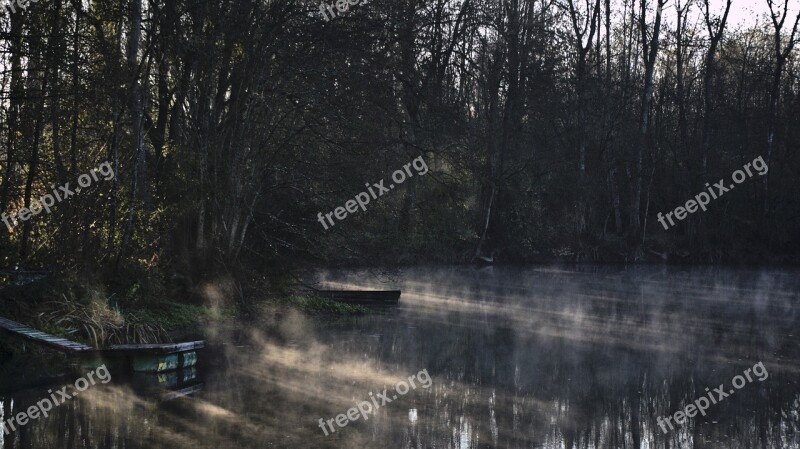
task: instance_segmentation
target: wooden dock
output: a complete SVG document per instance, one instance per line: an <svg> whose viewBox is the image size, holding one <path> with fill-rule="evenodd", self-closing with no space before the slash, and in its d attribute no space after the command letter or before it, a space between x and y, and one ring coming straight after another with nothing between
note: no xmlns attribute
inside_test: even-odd
<svg viewBox="0 0 800 449"><path fill-rule="evenodd" d="M146 344L124 345L112 345L109 350L103 352L116 351L135 352L155 354L170 354L178 352L184 352L205 348L205 341L195 341L194 342L159 344Z"/></svg>
<svg viewBox="0 0 800 449"><path fill-rule="evenodd" d="M199 341L180 343L120 345L114 345L107 349L96 349L86 345L51 335L13 321L0 317L0 331L52 349L72 355L81 357L85 365L101 365L108 359L131 367L136 372L164 372L194 366L198 360L196 351L205 347L205 341Z"/></svg>
<svg viewBox="0 0 800 449"><path fill-rule="evenodd" d="M0 317L0 331L15 335L24 339L62 352L71 353L77 353L94 350L93 348L82 344L47 334L13 321Z"/></svg>

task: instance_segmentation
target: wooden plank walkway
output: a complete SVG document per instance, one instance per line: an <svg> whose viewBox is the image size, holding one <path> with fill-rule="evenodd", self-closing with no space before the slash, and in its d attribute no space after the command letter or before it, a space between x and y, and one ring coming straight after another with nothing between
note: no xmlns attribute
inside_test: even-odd
<svg viewBox="0 0 800 449"><path fill-rule="evenodd" d="M196 351L205 347L205 341L197 341L180 343L116 345L106 349L97 349L75 342L44 333L16 322L0 317L0 331L16 336L52 349L79 356L86 363L100 363L105 359L129 366L136 372L159 372L170 371L194 366L197 362L197 356Z"/></svg>
<svg viewBox="0 0 800 449"><path fill-rule="evenodd" d="M23 338L30 341L34 342L59 351L70 353L78 353L94 350L91 347L42 332L16 322L0 317L0 330Z"/></svg>

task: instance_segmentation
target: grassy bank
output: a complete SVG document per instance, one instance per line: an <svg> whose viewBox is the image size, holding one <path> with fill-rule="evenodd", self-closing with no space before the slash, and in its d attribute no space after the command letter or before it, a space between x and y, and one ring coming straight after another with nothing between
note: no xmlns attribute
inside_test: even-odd
<svg viewBox="0 0 800 449"><path fill-rule="evenodd" d="M100 282L84 278L52 276L22 285L6 285L0 288L0 304L3 316L51 334L77 341L97 347L128 343L150 343L170 340L166 334L171 331L192 326L203 321L211 321L235 316L235 311L226 307L183 303L163 298L152 298L145 300L136 294L137 289L113 290Z"/></svg>
<svg viewBox="0 0 800 449"><path fill-rule="evenodd" d="M339 303L326 299L286 292L282 294L274 293L248 299L245 305L241 299L236 302L223 283L209 283L183 294L172 292L160 285L139 280L127 282L103 282L85 277L54 275L22 285L7 284L0 287L0 315L51 334L97 347L104 347L115 344L170 342L170 334L199 329L216 322L250 319L259 320L264 311L274 312L294 309L311 316L330 315L357 315L367 313L367 309L361 306ZM1 350L11 350L7 344Z"/></svg>

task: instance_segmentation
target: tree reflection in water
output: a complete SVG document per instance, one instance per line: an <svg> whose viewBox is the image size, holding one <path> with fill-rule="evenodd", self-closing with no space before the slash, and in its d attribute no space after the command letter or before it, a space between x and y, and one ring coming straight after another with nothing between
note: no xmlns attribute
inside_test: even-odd
<svg viewBox="0 0 800 449"><path fill-rule="evenodd" d="M3 448L263 448L268 447L541 448L800 448L799 342L797 332L798 279L795 272L656 268L621 269L585 267L577 269L497 269L479 272L463 268L410 270L397 277L404 292L398 308L364 317L310 320L292 313L247 331L227 328L211 329L210 365L199 367L205 389L187 397L160 403L158 397L137 392L134 384L111 382L53 410L48 418L40 419L4 437ZM367 421L354 422L325 438L317 419L331 417L424 368L434 377L431 389L417 389L383 407ZM730 378L761 360L770 373L766 381L753 383L666 435L660 431L655 418L671 414ZM2 398L4 419L42 398L41 391L11 393ZM324 278L332 287L365 286L365 273L341 273Z"/></svg>

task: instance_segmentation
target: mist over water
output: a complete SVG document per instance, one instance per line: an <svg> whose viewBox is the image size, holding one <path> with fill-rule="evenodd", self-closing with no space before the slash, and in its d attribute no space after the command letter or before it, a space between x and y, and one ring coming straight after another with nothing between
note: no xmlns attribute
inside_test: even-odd
<svg viewBox="0 0 800 449"><path fill-rule="evenodd" d="M509 268L418 268L395 273L388 282L367 272L326 273L319 278L332 288L402 288L401 305L362 317L310 319L295 313L267 317L245 328L210 329L209 350L200 356L205 365L177 380L179 384L203 383L202 391L170 401L141 386L147 379L128 379L97 386L2 439L4 448L364 448L800 448L800 343L797 310L800 282L797 271L702 268L594 267ZM732 378L761 361L770 375L761 382L757 379L665 435L655 421L660 416L669 416L722 383L729 390ZM318 423L346 413L351 407L425 369L432 377L430 388L416 387L373 413L325 436ZM4 419L47 396L45 388L1 395Z"/></svg>

